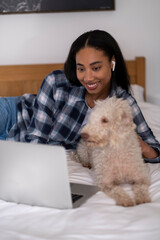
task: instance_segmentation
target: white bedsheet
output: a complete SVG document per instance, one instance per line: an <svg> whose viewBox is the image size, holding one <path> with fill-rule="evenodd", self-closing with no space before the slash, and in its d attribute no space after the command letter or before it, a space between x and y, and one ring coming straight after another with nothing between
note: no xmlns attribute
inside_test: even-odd
<svg viewBox="0 0 160 240"><path fill-rule="evenodd" d="M44 240L42 239L51 240L95 240L99 239L110 240L160 240L160 164L148 164L151 175L151 179L150 194L152 199L152 203L149 203L127 208L115 205L114 201L101 192L97 193L84 204L80 208L68 210L61 210L11 203L0 200L0 240ZM139 104L149 125L158 139L160 140L160 108L143 102ZM94 180L93 175L91 170L82 167L80 164L69 161L68 163L69 169L69 176L71 181L81 183L93 184Z"/></svg>

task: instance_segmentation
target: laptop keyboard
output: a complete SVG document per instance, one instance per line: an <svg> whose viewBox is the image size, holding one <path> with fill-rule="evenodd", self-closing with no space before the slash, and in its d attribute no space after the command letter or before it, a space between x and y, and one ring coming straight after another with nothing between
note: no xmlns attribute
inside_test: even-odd
<svg viewBox="0 0 160 240"><path fill-rule="evenodd" d="M83 197L83 195L73 194L72 192L72 203L76 202L78 200L82 197Z"/></svg>

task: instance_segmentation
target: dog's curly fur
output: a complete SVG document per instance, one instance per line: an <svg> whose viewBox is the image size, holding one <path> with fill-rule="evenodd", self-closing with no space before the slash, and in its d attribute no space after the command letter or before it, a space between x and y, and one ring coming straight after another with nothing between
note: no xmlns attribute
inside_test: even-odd
<svg viewBox="0 0 160 240"><path fill-rule="evenodd" d="M151 201L148 190L150 182L149 172L146 165L143 160L140 146L137 135L135 131L135 124L133 123L131 111L130 107L127 101L116 97L113 97L106 100L96 102L96 106L91 113L87 124L83 128L81 132L82 138L79 143L76 152L72 152L72 159L82 163L83 166L88 167L92 167L95 173L97 184L104 193L108 194L111 198L115 199L117 205L128 206L132 206L138 204L146 203ZM134 193L134 197L132 197L123 189L122 184L130 184Z"/></svg>

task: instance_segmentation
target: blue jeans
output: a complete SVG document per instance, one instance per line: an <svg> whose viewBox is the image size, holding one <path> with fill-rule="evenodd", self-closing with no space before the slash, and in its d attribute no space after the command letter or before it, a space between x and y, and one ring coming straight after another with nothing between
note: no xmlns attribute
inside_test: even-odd
<svg viewBox="0 0 160 240"><path fill-rule="evenodd" d="M0 97L0 140L5 140L7 138L9 130L10 130L17 120L17 103L20 98L21 97Z"/></svg>

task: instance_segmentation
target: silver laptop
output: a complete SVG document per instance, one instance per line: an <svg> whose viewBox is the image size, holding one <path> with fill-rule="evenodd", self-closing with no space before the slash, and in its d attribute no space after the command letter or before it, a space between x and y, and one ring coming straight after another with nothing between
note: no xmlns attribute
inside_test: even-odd
<svg viewBox="0 0 160 240"><path fill-rule="evenodd" d="M60 146L55 146L40 144L23 143L10 141L0 141L0 199L6 201L19 203L32 205L65 209L80 206L87 199L99 190L96 186L84 185L83 184L69 183L66 154L65 149Z"/></svg>

